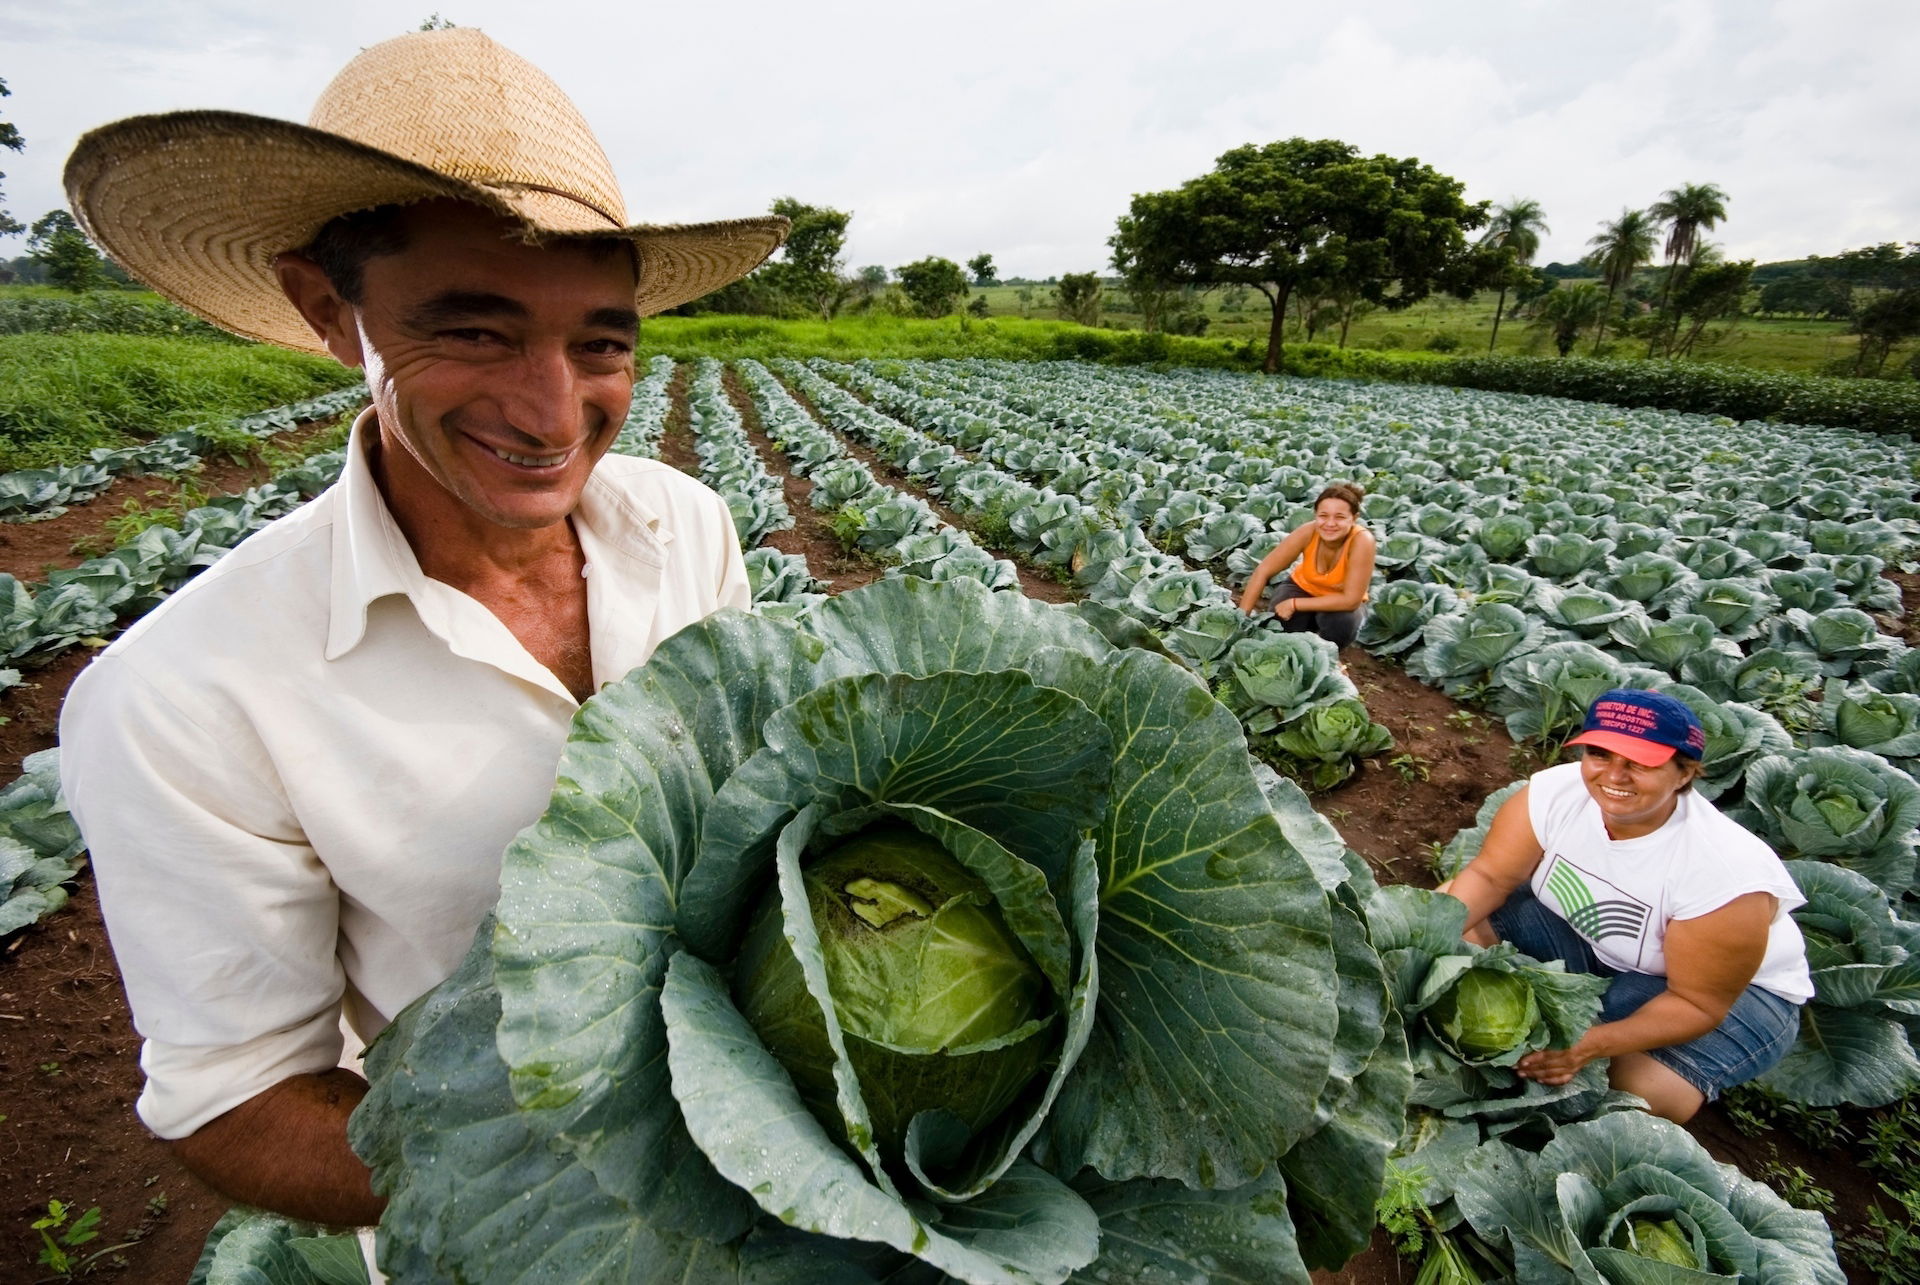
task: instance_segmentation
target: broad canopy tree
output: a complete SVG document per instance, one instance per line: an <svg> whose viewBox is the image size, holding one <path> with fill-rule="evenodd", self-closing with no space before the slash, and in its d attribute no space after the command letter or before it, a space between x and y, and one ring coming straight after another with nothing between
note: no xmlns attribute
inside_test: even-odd
<svg viewBox="0 0 1920 1285"><path fill-rule="evenodd" d="M841 256L852 213L806 204L787 196L773 201L770 212L791 219L792 227L777 260L764 266L757 274L768 288L801 302L830 322L835 312L853 291L844 275L844 265Z"/></svg>
<svg viewBox="0 0 1920 1285"><path fill-rule="evenodd" d="M1264 370L1278 371L1283 356L1284 324L1290 297L1304 286L1328 295L1349 291L1364 301L1397 310L1440 290L1465 298L1492 276L1498 256L1472 247L1466 235L1487 222L1487 202L1468 203L1460 183L1411 158L1365 157L1343 141L1294 139L1239 147L1220 155L1213 170L1170 191L1135 195L1111 242L1122 275L1142 274L1169 284L1254 287L1268 299L1272 316Z"/></svg>
<svg viewBox="0 0 1920 1285"><path fill-rule="evenodd" d="M923 317L941 317L950 314L968 294L967 279L959 265L943 257L933 256L896 268L896 276L901 289Z"/></svg>

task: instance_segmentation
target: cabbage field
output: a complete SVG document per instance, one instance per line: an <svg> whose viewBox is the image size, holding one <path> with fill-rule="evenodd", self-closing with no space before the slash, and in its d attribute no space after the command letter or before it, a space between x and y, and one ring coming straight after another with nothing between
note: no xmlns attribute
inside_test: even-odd
<svg viewBox="0 0 1920 1285"><path fill-rule="evenodd" d="M1558 1088L1521 1080L1511 1068L1529 1050L1569 1043L1596 1017L1600 984L1514 952L1463 943L1461 904L1417 887L1382 887L1323 801L1394 745L1330 645L1239 612L1232 593L1331 480L1359 482L1381 553L1361 646L1505 730L1543 763L1607 686L1659 687L1690 704L1709 732L1704 792L1790 859L1817 985L1795 1050L1740 1107L1761 1121L1910 1121L1920 1017L1920 667L1896 576L1920 560L1920 457L1911 438L1453 389L1049 363L656 359L644 370L615 449L686 466L727 498L748 562L756 607L693 626L582 710L548 814L508 849L497 915L458 971L375 1044L353 1140L390 1200L379 1261L394 1281L1285 1281L1343 1267L1387 1229L1438 1281L1920 1280L1920 1194L1895 1190L1876 1240L1841 1247L1807 1186L1717 1163L1687 1129L1647 1117L1593 1065ZM338 468L324 457L190 530L150 528L135 545L11 591L10 654L29 662L112 631ZM2 926L53 913L78 856L44 758L0 800ZM350 1241L236 1210L209 1243L206 1280L353 1280ZM870 928L902 932L912 969L856 944ZM1437 879L1475 852L1472 829L1431 857ZM828 592L847 562L869 566L865 587ZM921 985L942 996L904 1014L894 997ZM0 496L30 510L34 487L0 478Z"/></svg>

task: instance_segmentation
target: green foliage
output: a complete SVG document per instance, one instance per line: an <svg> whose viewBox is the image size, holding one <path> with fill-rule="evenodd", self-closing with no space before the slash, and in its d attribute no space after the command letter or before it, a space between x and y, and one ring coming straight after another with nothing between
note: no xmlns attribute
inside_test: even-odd
<svg viewBox="0 0 1920 1285"><path fill-rule="evenodd" d="M27 245L29 258L45 267L48 281L60 289L80 293L100 287L108 282L104 260L67 211L57 208L33 223Z"/></svg>
<svg viewBox="0 0 1920 1285"><path fill-rule="evenodd" d="M1313 814L1253 771L1232 718L1168 658L1110 644L1077 613L975 585L899 578L831 598L792 624L723 611L669 638L646 664L581 709L548 811L505 854L500 907L452 978L398 1016L368 1058L370 1089L351 1130L389 1203L379 1237L382 1268L391 1279L525 1279L564 1257L570 1279L790 1282L931 1279L1060 1281L1086 1267L1109 1279L1305 1279L1308 1265L1336 1264L1365 1244L1386 1155L1404 1109L1405 1063L1350 871L1304 835ZM1032 1073L1014 1066L1012 1106L977 1131L939 1110L914 1115L898 1159L883 1155L873 1125L881 1081L857 1072L862 1027L878 1008L887 1053L948 1037L946 1020L916 1035L891 1026L910 990L893 972L863 994L833 978L836 904L871 927L957 900L967 911L992 906L1032 966L1033 1021L1016 1006L977 1043L922 1057L942 1099L971 1096L966 1057L1034 1038L1047 1052ZM922 885L912 863L850 877L834 869L824 915L805 882L851 836L909 825L972 876L966 887ZM820 1014L830 1055L818 1108L841 1122L845 1146L823 1128L770 1046L807 1006ZM759 989L741 928L763 897L779 903L765 949L793 957L804 994L744 1016L733 996ZM500 1235L502 1208L522 1231Z"/></svg>
<svg viewBox="0 0 1920 1285"><path fill-rule="evenodd" d="M1058 310L1061 318L1089 327L1098 325L1103 292L1101 283L1095 273L1088 272L1062 274L1057 289Z"/></svg>
<svg viewBox="0 0 1920 1285"><path fill-rule="evenodd" d="M356 382L358 376L328 359L261 346L135 336L25 334L0 336L0 471L53 466L84 458L90 448L123 446L190 425L297 401Z"/></svg>
<svg viewBox="0 0 1920 1285"><path fill-rule="evenodd" d="M9 122L0 121L0 146L18 152L24 149L24 140L16 126ZM4 191L0 189L0 236L16 234L25 228L11 216L4 206ZM10 93L4 80L0 78L0 98L10 97ZM0 172L0 180L4 180L5 174Z"/></svg>
<svg viewBox="0 0 1920 1285"><path fill-rule="evenodd" d="M1354 350L1306 350L1297 345L1290 350L1287 373L1439 384L1725 416L1734 420L1765 420L1855 428L1873 432L1904 433L1920 431L1920 385L1792 374L1690 362L1506 356L1396 357Z"/></svg>
<svg viewBox="0 0 1920 1285"><path fill-rule="evenodd" d="M1364 157L1342 141L1295 138L1262 146L1246 145L1220 155L1214 170L1173 190L1136 195L1110 243L1124 272L1139 272L1157 281L1256 286L1267 295L1273 311L1263 369L1277 372L1283 361L1283 325L1290 297L1298 289L1348 296L1390 308L1408 307L1441 288L1465 297L1497 272L1500 255L1468 246L1465 234L1487 221L1487 203L1467 204L1459 183L1410 158Z"/></svg>
<svg viewBox="0 0 1920 1285"><path fill-rule="evenodd" d="M790 219L791 227L776 259L753 274L771 290L795 299L828 322L851 290L843 276L844 262L840 259L852 213L803 203L786 196L772 202L771 213Z"/></svg>
<svg viewBox="0 0 1920 1285"><path fill-rule="evenodd" d="M1894 1200L1899 1212L1891 1215L1877 1203L1867 1210L1867 1230L1846 1240L1842 1244L1850 1259L1884 1285L1920 1285L1920 1190L1913 1187L1896 1188L1883 1184L1880 1190Z"/></svg>
<svg viewBox="0 0 1920 1285"><path fill-rule="evenodd" d="M900 287L919 315L931 318L944 317L953 311L967 295L967 280L961 268L950 260L935 255L895 269Z"/></svg>
<svg viewBox="0 0 1920 1285"><path fill-rule="evenodd" d="M968 260L966 266L975 286L986 287L996 284L997 274L991 253L982 253Z"/></svg>
<svg viewBox="0 0 1920 1285"><path fill-rule="evenodd" d="M196 338L240 345L247 342L213 326L188 311L150 293L118 290L101 290L78 295L0 292L0 334L41 333L109 333Z"/></svg>

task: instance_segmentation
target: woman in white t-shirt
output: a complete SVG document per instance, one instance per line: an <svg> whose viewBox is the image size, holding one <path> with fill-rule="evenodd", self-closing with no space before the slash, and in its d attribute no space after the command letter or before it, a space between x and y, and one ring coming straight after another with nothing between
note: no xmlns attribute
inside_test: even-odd
<svg viewBox="0 0 1920 1285"><path fill-rule="evenodd" d="M1693 792L1705 739L1698 720L1682 702L1662 693L1617 688L1598 697L1573 743L1584 747L1582 760L1541 771L1499 809L1480 852L1444 889L1468 905L1468 938L1484 945L1506 939L1537 959L1563 959L1570 970L1612 976L1600 1018L1572 1048L1531 1053L1515 1069L1546 1085L1563 1083L1595 1057L1607 1057L1611 1084L1647 1099L1654 1113L1682 1123L1723 1089L1759 1075L1779 1061L1797 1038L1800 1005L1813 995L1802 936L1790 912L1805 901L1773 850Z"/></svg>

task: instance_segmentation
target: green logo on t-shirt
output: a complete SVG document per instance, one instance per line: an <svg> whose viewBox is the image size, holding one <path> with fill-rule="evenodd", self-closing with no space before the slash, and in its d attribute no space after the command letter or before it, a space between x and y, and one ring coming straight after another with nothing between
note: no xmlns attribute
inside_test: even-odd
<svg viewBox="0 0 1920 1285"><path fill-rule="evenodd" d="M1545 880L1546 887L1559 903L1562 915L1581 934L1594 941L1610 937L1640 938L1648 918L1650 906L1622 895L1604 900L1597 897L1579 872L1557 854ZM1619 890L1609 885L1606 890L1617 894Z"/></svg>

